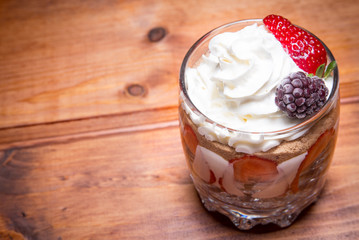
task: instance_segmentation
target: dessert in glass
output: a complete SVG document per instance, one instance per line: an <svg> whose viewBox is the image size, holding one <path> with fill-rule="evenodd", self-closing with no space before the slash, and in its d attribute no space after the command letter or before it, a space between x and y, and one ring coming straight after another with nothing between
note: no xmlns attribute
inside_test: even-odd
<svg viewBox="0 0 359 240"><path fill-rule="evenodd" d="M309 32L292 24L286 19L276 15L270 15L263 19L242 20L224 25L213 30L201 37L190 49L185 57L180 70L179 118L182 143L191 178L204 206L210 211L217 211L227 216L239 229L246 230L258 224L274 223L282 227L289 226L303 209L317 200L324 185L328 169L333 156L338 131L339 111L339 85L338 70L333 55L323 42Z"/></svg>

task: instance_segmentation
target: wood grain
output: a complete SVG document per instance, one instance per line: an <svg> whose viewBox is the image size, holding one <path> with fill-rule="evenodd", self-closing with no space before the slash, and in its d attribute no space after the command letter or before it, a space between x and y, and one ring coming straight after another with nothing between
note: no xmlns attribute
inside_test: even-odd
<svg viewBox="0 0 359 240"><path fill-rule="evenodd" d="M61 237L65 239L120 239L142 238L157 239L179 239L196 237L201 238L208 236L215 238L241 236L249 238L257 236L255 231L239 232L224 218L216 214L209 213L203 209L190 180L181 147L178 128L173 126L151 130L72 140L64 143L49 143L4 151L0 171L0 196L2 200L2 213L10 222L13 230L29 229L22 233L34 238L45 239ZM359 168L356 163L356 157L359 151L349 143L358 141L358 134L353 136L352 132L359 132L358 103L342 105L342 114L355 117L341 120L338 145L326 188L319 202L307 210L292 227L279 231L274 231L269 228L259 228L260 235L270 239L285 239L293 234L304 237L335 239L340 236L351 238L358 235L359 193L357 186L359 182ZM134 141L138 144L128 144L127 139ZM325 225L317 220L325 221Z"/></svg>
<svg viewBox="0 0 359 240"><path fill-rule="evenodd" d="M298 24L307 28L322 38L332 50L338 61L339 66L346 66L340 69L342 83L357 82L359 33L354 26L359 26L356 8L350 7L356 1L326 1L325 5L331 7L323 7L321 2L303 1L299 5L294 1L227 1L224 5L222 1L136 1L104 1L100 3L94 0L84 2L78 1L71 3L52 2L43 0L30 3L23 1L2 1L1 6L0 24L5 27L0 28L0 79L0 101L2 105L0 112L0 128L78 119L159 108L176 105L178 71L183 58L192 43L207 31L224 23L240 19L262 17L269 13L279 12ZM148 40L147 35L151 28L163 26L169 33L160 41L155 43ZM128 96L127 89L132 84L139 84L144 87L145 95L138 97ZM343 97L353 96L353 92L343 87ZM359 91L356 84L355 92Z"/></svg>
<svg viewBox="0 0 359 240"><path fill-rule="evenodd" d="M186 239L359 239L359 166L356 159L359 154L359 30L358 5L356 0L328 1L261 0L255 1L229 0L135 1L97 0L52 1L48 0L26 1L0 1L0 239ZM339 136L332 166L329 172L327 185L320 200L306 210L291 227L284 229L271 225L257 227L250 231L237 231L228 219L216 213L209 213L202 206L189 177L180 141L177 110L178 76L181 62L187 50L204 33L222 24L240 19L263 17L271 13L278 13L313 32L325 42L334 54L339 64L341 104ZM148 39L149 30L161 26L167 31L163 39L154 42Z"/></svg>

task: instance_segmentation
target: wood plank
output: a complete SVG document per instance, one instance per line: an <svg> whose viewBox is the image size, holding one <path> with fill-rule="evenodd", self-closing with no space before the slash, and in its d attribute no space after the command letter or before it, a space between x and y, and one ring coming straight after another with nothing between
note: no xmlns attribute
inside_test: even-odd
<svg viewBox="0 0 359 240"><path fill-rule="evenodd" d="M359 221L357 217L359 213L359 191L357 187L359 180L359 167L357 163L358 149L353 143L357 143L359 134L359 103L342 104L339 138L327 185L319 202L305 211L291 227L279 231L273 225L257 228L251 231L237 231L226 218L214 213L208 213L201 205L189 177L181 146L178 127L174 126L145 130L72 139L57 143L43 143L2 151L0 155L0 217L7 230L13 230L29 238L42 239L193 239L213 238L218 239L228 239L239 237L246 239L285 239L289 238L334 239L342 238L353 239L359 237Z"/></svg>
<svg viewBox="0 0 359 240"><path fill-rule="evenodd" d="M34 141L36 142L51 141L52 138L58 139L64 136L67 140L71 136L75 137L81 135L96 135L96 132L121 132L136 131L139 129L161 127L161 125L175 124L179 125L173 121L178 122L178 115L177 106L158 109L149 109L145 111L134 112L93 117L81 119L76 119L69 121L62 121L29 125L27 126L12 127L4 129L0 129L0 149L12 148L18 146L22 146Z"/></svg>
<svg viewBox="0 0 359 240"><path fill-rule="evenodd" d="M177 104L178 85L177 81L180 64L187 50L204 33L224 23L240 19L263 17L270 13L278 12L299 25L306 27L323 39L333 51L339 63L343 87L342 97L352 97L359 92L357 73L359 69L358 50L359 37L357 11L355 1L350 0L338 1L332 0L323 2L303 1L260 0L256 1L200 1L195 3L190 1L91 1L73 1L69 3L41 1L2 1L0 5L0 36L0 124L0 128L55 122L142 111L169 107ZM165 27L168 33L160 42L150 42L147 38L148 33L153 27ZM139 96L129 96L129 86L142 86ZM353 85L355 89L345 88L346 84Z"/></svg>
<svg viewBox="0 0 359 240"><path fill-rule="evenodd" d="M0 1L0 239L253 239L359 239L359 167L357 163L359 136L359 52L358 5L356 0L326 1L267 0L247 1L238 0L128 1L98 0L80 1L17 1ZM338 143L326 187L319 202L307 209L291 227L281 230L272 225L258 227L250 231L237 231L229 220L219 214L207 212L202 206L191 182L181 148L177 117L178 73L181 61L189 47L205 32L224 23L240 19L263 17L271 13L278 13L313 32L327 44L336 57L340 71L341 117ZM147 35L153 27L163 27L168 34L158 42L150 42Z"/></svg>

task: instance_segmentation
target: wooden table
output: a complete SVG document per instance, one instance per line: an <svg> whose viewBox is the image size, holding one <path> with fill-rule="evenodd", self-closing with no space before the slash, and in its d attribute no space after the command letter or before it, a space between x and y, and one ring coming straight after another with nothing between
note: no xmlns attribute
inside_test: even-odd
<svg viewBox="0 0 359 240"><path fill-rule="evenodd" d="M261 239L359 239L359 25L359 5L357 0L305 0L299 1L277 0L155 1L76 0L70 1L15 1L0 1L0 239ZM337 59L340 71L341 117L339 138L327 185L319 202L306 210L291 227L282 230L270 224L250 231L238 231L224 216L207 212L202 206L190 180L181 146L178 125L178 79L180 64L187 50L204 33L219 25L239 19L261 18L271 13L280 14L315 33L328 45Z"/></svg>

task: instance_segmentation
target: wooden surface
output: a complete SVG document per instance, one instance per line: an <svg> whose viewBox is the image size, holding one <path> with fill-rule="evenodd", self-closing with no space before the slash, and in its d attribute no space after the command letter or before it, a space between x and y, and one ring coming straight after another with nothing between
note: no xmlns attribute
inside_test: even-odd
<svg viewBox="0 0 359 240"><path fill-rule="evenodd" d="M298 1L278 0L154 1L118 1L110 0L36 1L0 1L0 239L265 239L359 239L359 20L359 5L357 0L304 0ZM180 142L177 111L178 79L180 64L187 50L204 33L222 24L240 19L261 18L271 13L280 14L313 32L325 42L334 54L339 64L341 86L341 122L338 142L327 184L320 201L306 210L291 227L282 230L270 224L250 231L239 231L225 218L215 213L209 213L202 206L190 180ZM161 31L154 32L149 41L150 30L161 26L167 34L161 39Z"/></svg>

